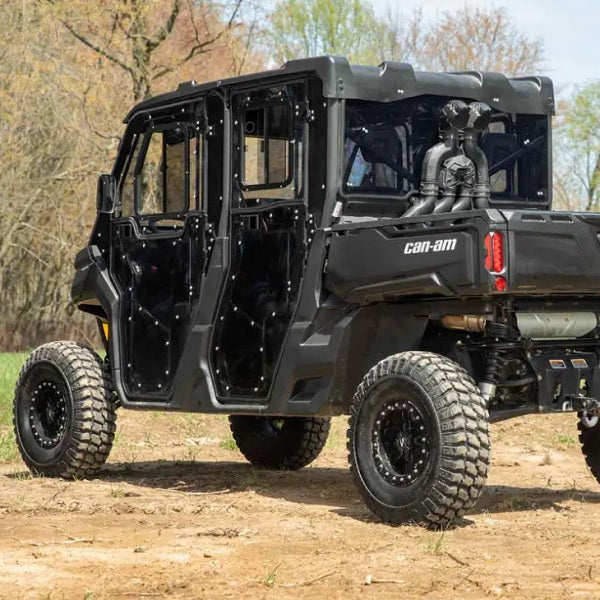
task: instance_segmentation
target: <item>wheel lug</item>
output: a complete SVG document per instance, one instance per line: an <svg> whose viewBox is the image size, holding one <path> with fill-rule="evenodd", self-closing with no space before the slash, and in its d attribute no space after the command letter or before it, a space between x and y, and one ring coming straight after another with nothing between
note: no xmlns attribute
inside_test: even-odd
<svg viewBox="0 0 600 600"><path fill-rule="evenodd" d="M427 453L426 452L426 449L422 449L421 452L423 454Z"/></svg>

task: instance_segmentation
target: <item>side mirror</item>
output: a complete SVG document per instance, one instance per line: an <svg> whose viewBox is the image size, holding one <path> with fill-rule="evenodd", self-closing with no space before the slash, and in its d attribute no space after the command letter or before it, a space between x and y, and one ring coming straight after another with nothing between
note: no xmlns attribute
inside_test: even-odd
<svg viewBox="0 0 600 600"><path fill-rule="evenodd" d="M97 189L96 207L98 212L112 212L116 195L116 182L113 176L109 174L101 174L98 180Z"/></svg>

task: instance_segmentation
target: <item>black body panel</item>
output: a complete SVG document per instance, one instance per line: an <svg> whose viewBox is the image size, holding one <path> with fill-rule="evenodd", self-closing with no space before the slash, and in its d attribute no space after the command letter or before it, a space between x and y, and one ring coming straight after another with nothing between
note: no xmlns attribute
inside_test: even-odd
<svg viewBox="0 0 600 600"><path fill-rule="evenodd" d="M516 293L536 294L583 293L600 294L600 215L538 211L503 211L508 227L510 290Z"/></svg>
<svg viewBox="0 0 600 600"><path fill-rule="evenodd" d="M502 228L505 222L497 211L479 211L454 217L444 215L415 220L400 219L348 226L340 225L333 227L327 267L326 284L328 289L346 302L364 304L381 301L398 300L409 296L431 297L464 295L479 296L493 292L493 280L484 267L484 237L490 230L490 223L494 223L496 229Z"/></svg>

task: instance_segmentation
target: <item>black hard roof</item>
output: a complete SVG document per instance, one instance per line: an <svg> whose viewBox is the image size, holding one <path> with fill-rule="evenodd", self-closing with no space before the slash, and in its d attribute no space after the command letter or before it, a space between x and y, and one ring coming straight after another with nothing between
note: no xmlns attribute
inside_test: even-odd
<svg viewBox="0 0 600 600"><path fill-rule="evenodd" d="M504 112L534 114L554 114L554 95L552 81L546 76L531 76L508 78L500 73L475 71L438 73L416 71L407 63L385 62L377 67L350 65L346 58L334 56L313 57L286 62L281 68L257 73L200 84L193 82L183 83L174 91L159 95L144 101L135 106L126 118L126 122L136 113L145 112L190 98L211 90L242 87L271 82L275 84L293 76L303 74L316 75L323 81L323 95L328 98L340 98L387 102L424 95L438 95L478 100Z"/></svg>

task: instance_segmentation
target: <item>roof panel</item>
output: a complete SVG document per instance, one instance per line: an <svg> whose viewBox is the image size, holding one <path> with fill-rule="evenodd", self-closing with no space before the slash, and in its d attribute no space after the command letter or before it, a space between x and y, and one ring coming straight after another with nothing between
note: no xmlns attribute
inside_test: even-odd
<svg viewBox="0 0 600 600"><path fill-rule="evenodd" d="M273 83L291 76L303 73L317 75L323 82L323 92L326 97L388 102L427 94L456 97L482 101L499 110L513 113L554 114L554 97L552 81L547 77L539 76L508 78L499 73L477 71L438 73L415 71L408 63L386 62L377 67L371 66L350 65L345 57L323 56L289 61L278 69L200 84L193 82L182 84L174 91L154 97L139 104L129 113L126 122L137 112L146 111L196 96L211 90L231 88Z"/></svg>

